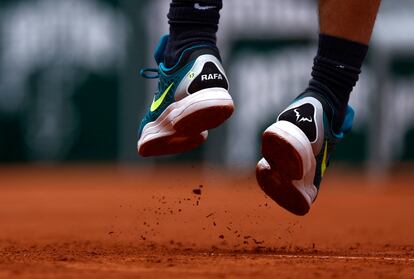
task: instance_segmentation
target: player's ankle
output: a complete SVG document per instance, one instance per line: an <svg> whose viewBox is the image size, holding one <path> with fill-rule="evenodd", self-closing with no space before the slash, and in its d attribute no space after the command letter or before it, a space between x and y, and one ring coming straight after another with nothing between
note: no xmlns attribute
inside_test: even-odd
<svg viewBox="0 0 414 279"><path fill-rule="evenodd" d="M177 62L182 52L187 48L198 45L208 45L216 48L216 36L220 16L219 12L222 7L222 0L201 0L197 1L187 0L173 0L170 6L168 16L170 27L170 34L164 55L166 66L171 67Z"/></svg>
<svg viewBox="0 0 414 279"><path fill-rule="evenodd" d="M350 95L353 88L358 80L362 64L364 60L368 49L367 45L328 35L320 34L319 41L318 53L314 60L314 64L312 74L312 78L306 91L311 91L322 95L329 101L335 110L332 128L336 131L339 131L342 125Z"/></svg>

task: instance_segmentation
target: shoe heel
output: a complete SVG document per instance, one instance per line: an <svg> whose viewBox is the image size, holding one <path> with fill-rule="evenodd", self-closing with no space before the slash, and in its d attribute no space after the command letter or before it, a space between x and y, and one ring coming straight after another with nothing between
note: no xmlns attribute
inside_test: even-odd
<svg viewBox="0 0 414 279"><path fill-rule="evenodd" d="M234 104L227 90L220 88L210 88L202 90L187 97L189 100L182 100L181 102L186 101L185 107L182 113L172 121L172 125L177 132L189 134L195 133L196 134L202 131L209 130L217 127L227 120L232 114L234 110Z"/></svg>
<svg viewBox="0 0 414 279"><path fill-rule="evenodd" d="M308 171L312 168L312 161L315 165L311 144L305 134L295 125L287 121L278 121L272 125L263 133L262 142L262 152L263 156L267 161L271 167L283 173L285 178L292 180L301 180Z"/></svg>
<svg viewBox="0 0 414 279"><path fill-rule="evenodd" d="M311 205L311 201L307 195L302 191L295 186L291 180L287 179L279 172L272 169L266 160L262 159L257 165L256 170L256 178L259 185L266 195L270 197L274 201L283 208L296 215L302 216L308 213Z"/></svg>

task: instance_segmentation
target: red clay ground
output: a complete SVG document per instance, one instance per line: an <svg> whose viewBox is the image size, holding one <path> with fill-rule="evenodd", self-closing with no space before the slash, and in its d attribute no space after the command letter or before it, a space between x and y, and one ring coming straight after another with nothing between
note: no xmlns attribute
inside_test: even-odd
<svg viewBox="0 0 414 279"><path fill-rule="evenodd" d="M414 278L414 195L413 174L399 174L388 180L369 181L361 176L337 170L329 173L317 202L306 217L297 217L285 212L265 197L256 185L254 175L226 174L216 169L201 171L195 168L158 169L80 166L59 168L39 167L0 167L0 278L239 278Z"/></svg>

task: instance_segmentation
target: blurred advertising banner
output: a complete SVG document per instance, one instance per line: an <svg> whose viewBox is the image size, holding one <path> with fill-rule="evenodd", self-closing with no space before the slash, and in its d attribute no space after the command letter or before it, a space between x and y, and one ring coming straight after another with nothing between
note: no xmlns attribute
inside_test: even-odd
<svg viewBox="0 0 414 279"><path fill-rule="evenodd" d="M125 53L126 35L126 25L125 16L112 3L96 0L38 0L34 1L13 1L3 2L1 6L0 35L0 160L13 161L49 160L115 159L116 143L117 95L119 84L119 70L122 65Z"/></svg>

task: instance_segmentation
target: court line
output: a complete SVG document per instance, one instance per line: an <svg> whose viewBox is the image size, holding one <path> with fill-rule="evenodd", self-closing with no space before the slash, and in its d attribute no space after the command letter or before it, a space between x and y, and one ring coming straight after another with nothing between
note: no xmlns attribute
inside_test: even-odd
<svg viewBox="0 0 414 279"><path fill-rule="evenodd" d="M324 255L326 256L320 255L303 255L281 254L276 254L272 255L268 254L269 255L260 255L263 256L274 257L284 259L282 258L304 259L313 259L328 260L332 259L339 260L351 260L362 261L360 260L369 261L391 261L410 262L414 262L414 258L402 257L390 257L368 256L346 256Z"/></svg>
<svg viewBox="0 0 414 279"><path fill-rule="evenodd" d="M281 254L250 254L244 256L250 256L254 257L258 256L276 259L297 259L330 260L342 260L346 261L351 260L356 261L397 262L414 262L414 258L404 257L405 258L389 257L367 256L351 256L319 255L303 255ZM150 267L130 265L126 266L122 264L100 263L67 263L62 265L70 269L80 270L98 271L125 272L132 272L137 273L148 272L156 270L159 270L159 267ZM209 257L218 257L223 256L228 258L229 254L221 253L201 253L201 255ZM191 255L193 257L195 256Z"/></svg>

